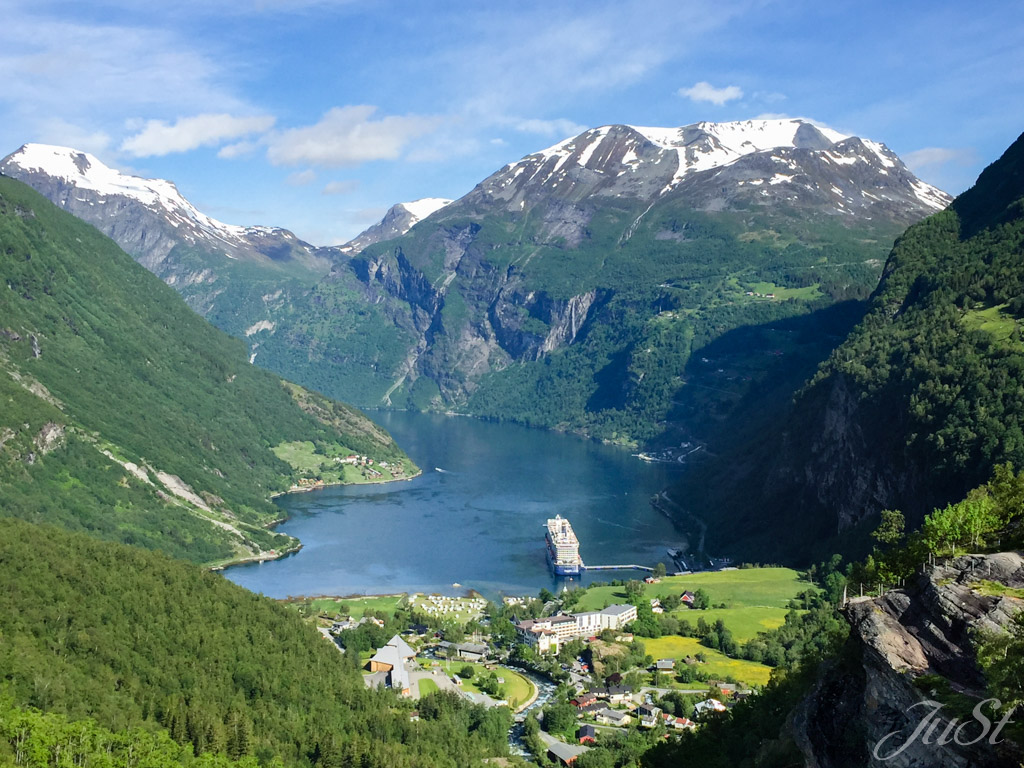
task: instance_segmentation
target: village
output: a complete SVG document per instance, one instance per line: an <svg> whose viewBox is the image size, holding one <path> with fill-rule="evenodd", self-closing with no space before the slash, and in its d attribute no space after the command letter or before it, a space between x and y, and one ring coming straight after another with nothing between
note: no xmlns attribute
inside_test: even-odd
<svg viewBox="0 0 1024 768"><path fill-rule="evenodd" d="M312 601L305 608L325 636L346 654L357 654L366 686L389 689L408 703L410 719L418 717L418 702L434 694L446 692L485 707L508 707L514 719L511 740L525 754L542 752L550 759L568 766L590 748L612 744L634 730L660 740L691 730L746 698L768 681L771 667L724 655L693 634L693 623L723 631L727 622L742 640L782 624L799 590L806 587L795 572L784 569L739 569L732 571L619 582L566 591L557 596L544 589L536 596L503 596L499 603L474 594L460 597L422 594ZM653 631L654 626L676 631L668 633Z"/></svg>

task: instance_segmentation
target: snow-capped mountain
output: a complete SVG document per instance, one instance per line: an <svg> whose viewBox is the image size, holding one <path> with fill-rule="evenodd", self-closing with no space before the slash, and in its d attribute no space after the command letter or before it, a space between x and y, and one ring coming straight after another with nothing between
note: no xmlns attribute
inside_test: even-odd
<svg viewBox="0 0 1024 768"><path fill-rule="evenodd" d="M952 198L918 179L891 150L881 143L842 134L801 119L769 119L722 123L702 122L677 128L660 128L613 125L595 128L503 167L450 209L453 214L464 202L476 208L500 205L509 211L526 210L538 201L556 199L585 208L595 206L601 198L638 198L655 204L668 199L685 197L688 205L698 209L717 210L751 204L764 206L781 203L812 207L839 215L876 209L909 220L945 207Z"/></svg>
<svg viewBox="0 0 1024 768"><path fill-rule="evenodd" d="M682 377L675 355L696 326L709 336L792 309L782 301L841 300L870 293L892 241L906 226L944 207L951 198L917 178L886 145L819 126L805 119L764 119L666 128L619 125L600 126L509 163L394 241L364 246L360 254L334 271L354 273L371 305L388 313L410 347L381 388L383 402L392 404L430 392L437 407L469 407L499 418L527 418L555 425L569 415L536 402L527 393L555 389L578 424L587 422L586 409L660 408L662 394L637 394L664 375ZM351 338L318 340L340 361L370 356ZM625 342L624 318L655 316L660 316ZM558 357L560 367L539 365L550 354L581 343L572 359ZM667 327L681 334L670 344L661 337ZM375 363L372 374L384 379L384 366ZM300 326L313 327L310 316Z"/></svg>
<svg viewBox="0 0 1024 768"><path fill-rule="evenodd" d="M339 248L346 253L356 253L371 245L403 235L416 224L442 208L450 204L453 200L442 198L423 198L412 202L399 203L391 207L379 222L368 228Z"/></svg>
<svg viewBox="0 0 1024 768"><path fill-rule="evenodd" d="M203 213L183 197L172 182L127 175L104 164L93 155L70 148L40 144L26 144L0 162L0 172L27 183L63 208L100 229L146 267L172 284L180 280L196 279L194 262L189 263L188 274L182 274L174 254L179 248L216 257L273 265L292 264L317 271L327 271L329 263L311 247L285 229L262 226L243 227L223 223Z"/></svg>

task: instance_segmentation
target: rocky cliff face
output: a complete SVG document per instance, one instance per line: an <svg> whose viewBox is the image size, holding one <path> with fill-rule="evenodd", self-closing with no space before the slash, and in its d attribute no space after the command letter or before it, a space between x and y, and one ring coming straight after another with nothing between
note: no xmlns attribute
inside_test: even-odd
<svg viewBox="0 0 1024 768"><path fill-rule="evenodd" d="M1024 586L1024 558L1017 552L988 555L970 555L928 569L915 585L874 598L854 598L844 610L853 630L844 657L827 669L792 718L792 732L810 767L821 768L868 766L902 768L940 766L953 768L1017 765L1021 756L1013 744L994 745L985 737L975 744L935 743L955 715L949 700L933 716L937 724L930 739L913 735L936 706L927 702L953 695L968 712L986 697L983 679L975 661L976 632L1001 630L1024 605L1024 601L1012 597L983 595L972 587L982 579L1018 589ZM961 732L960 742L974 741L982 730L980 720ZM990 737L996 723L1005 713L986 708L983 713L993 721L986 735ZM974 718L960 713L960 724Z"/></svg>
<svg viewBox="0 0 1024 768"><path fill-rule="evenodd" d="M918 180L885 145L817 127L803 120L767 120L724 124L704 123L669 129L617 125L598 127L503 167L458 201L447 204L398 240L366 248L351 264L374 306L389 306L397 324L415 328L420 340L397 376L403 387L423 376L438 384L444 404L466 405L483 377L518 363L535 362L575 344L596 321L603 305L641 289L655 294L679 281L701 280L709 267L687 263L705 258L696 243L714 240L704 252L715 252L728 237L744 236L743 227L766 232L750 238L777 237L779 231L821 226L807 223L815 218L834 220L853 229L864 227L868 241L947 204L949 197ZM737 228L727 237L694 217L728 215ZM609 374L625 382L633 376L626 361L623 371ZM679 300L652 295L643 302L670 304ZM710 269L729 272L724 260Z"/></svg>

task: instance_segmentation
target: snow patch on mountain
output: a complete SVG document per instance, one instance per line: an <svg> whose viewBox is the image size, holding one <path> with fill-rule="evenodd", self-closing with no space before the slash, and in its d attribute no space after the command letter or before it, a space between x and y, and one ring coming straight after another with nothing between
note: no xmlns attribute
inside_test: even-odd
<svg viewBox="0 0 1024 768"><path fill-rule="evenodd" d="M415 220L413 223L418 222L451 203L453 200L442 198L432 198L432 197L399 204L403 207L410 213Z"/></svg>
<svg viewBox="0 0 1024 768"><path fill-rule="evenodd" d="M105 196L120 196L132 198L147 206L163 208L170 216L169 220L175 227L184 222L191 224L218 238L233 240L244 237L250 230L257 235L271 234L277 230L268 227L250 228L226 224L202 213L183 197L172 182L160 179L148 179L124 174L104 164L93 155L65 147L41 144L26 144L9 158L8 162L16 165L28 172L39 171L80 190L89 190Z"/></svg>

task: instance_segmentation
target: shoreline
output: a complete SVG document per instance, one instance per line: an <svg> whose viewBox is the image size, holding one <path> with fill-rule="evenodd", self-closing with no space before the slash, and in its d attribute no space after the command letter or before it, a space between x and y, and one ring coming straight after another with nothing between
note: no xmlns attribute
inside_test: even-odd
<svg viewBox="0 0 1024 768"><path fill-rule="evenodd" d="M407 477L384 479L374 479L363 482L347 482L343 481L331 482L325 482L312 486L300 487L302 486L294 486L286 490L277 492L269 496L271 500L279 498L283 496L294 494L311 492L333 487L368 485L373 484L381 484L395 482L410 481L422 475L424 470L418 469L415 473ZM286 517L273 522L272 525L276 525L289 519ZM265 527L270 527L270 523Z"/></svg>
<svg viewBox="0 0 1024 768"><path fill-rule="evenodd" d="M280 551L274 550L262 551L246 556L236 558L223 562L218 561L213 565L208 564L202 567L211 572L221 572L230 567L254 563L260 563L277 560L298 553L303 547L303 543L293 537L294 545ZM423 469L417 469L417 472L407 477L397 478L369 480L363 483L343 482L323 483L319 485L305 488L295 487L269 495L271 501L286 495L298 493L305 493L331 487L378 484L413 480L423 474ZM270 530L283 523L288 521L289 517L285 515L262 524L263 528Z"/></svg>
<svg viewBox="0 0 1024 768"><path fill-rule="evenodd" d="M205 569L211 572L220 572L237 565L241 565L253 563L261 563L276 560L296 553L303 548L302 542L295 538L296 544L288 549L278 551L276 550L264 551L244 557L241 557L224 562L220 562L215 565L211 565L205 566ZM267 526L274 525L284 522L286 518L281 520L275 521Z"/></svg>

